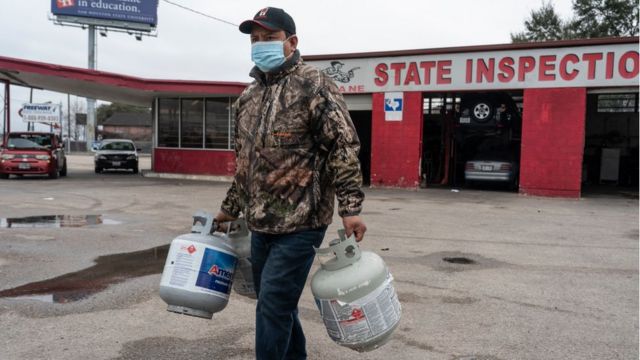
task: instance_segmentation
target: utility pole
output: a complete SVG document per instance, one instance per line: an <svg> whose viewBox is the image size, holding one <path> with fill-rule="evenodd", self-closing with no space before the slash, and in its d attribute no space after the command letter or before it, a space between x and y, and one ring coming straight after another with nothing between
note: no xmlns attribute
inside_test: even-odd
<svg viewBox="0 0 640 360"><path fill-rule="evenodd" d="M67 106L68 104L67 111L67 153L71 153L71 130L70 103L70 95L68 92L67 97Z"/></svg>
<svg viewBox="0 0 640 360"><path fill-rule="evenodd" d="M4 133L4 143L7 147L8 136L10 132L11 123L10 112L10 82L5 80L4 85L5 83L4 105L5 119L4 124L5 122Z"/></svg>
<svg viewBox="0 0 640 360"><path fill-rule="evenodd" d="M8 96L6 86L7 82L4 81L2 82L5 86L4 93L4 97L1 99L3 100L2 107L3 107L2 120L3 131L2 134L3 136L2 143L5 144L5 142L7 131L7 124L8 120L7 115L7 105L6 100Z"/></svg>
<svg viewBox="0 0 640 360"><path fill-rule="evenodd" d="M92 142L95 140L95 128L96 124L95 113L95 106L96 100L92 98L87 98L87 123L85 128L86 140L86 150L91 151ZM90 70L96 70L96 30L95 25L89 25L88 30L88 66Z"/></svg>

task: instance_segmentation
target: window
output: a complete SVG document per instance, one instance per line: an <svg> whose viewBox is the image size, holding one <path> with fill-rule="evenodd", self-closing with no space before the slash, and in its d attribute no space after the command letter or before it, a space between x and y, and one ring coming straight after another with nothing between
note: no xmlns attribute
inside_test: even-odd
<svg viewBox="0 0 640 360"><path fill-rule="evenodd" d="M9 146L21 147L24 148L28 145L28 147L46 147L50 148L52 144L51 143L51 135L29 134L9 134Z"/></svg>
<svg viewBox="0 0 640 360"><path fill-rule="evenodd" d="M231 105L236 99L226 97L222 98L195 98L173 99L158 99L157 135L158 147L167 147L201 149L218 149L229 150L234 148L234 115L231 109Z"/></svg>
<svg viewBox="0 0 640 360"><path fill-rule="evenodd" d="M100 148L100 150L107 150L128 151L135 151L135 148L132 142L105 142Z"/></svg>
<svg viewBox="0 0 640 360"><path fill-rule="evenodd" d="M179 147L179 99L158 99L158 127L157 131L158 147Z"/></svg>
<svg viewBox="0 0 640 360"><path fill-rule="evenodd" d="M180 129L181 139L180 147L185 148L203 148L203 99L181 99L182 106L181 107L181 125Z"/></svg>
<svg viewBox="0 0 640 360"><path fill-rule="evenodd" d="M229 145L230 133L233 129L230 123L230 102L228 98L222 98L218 99L207 99L206 104L206 137L205 148L222 149L230 149Z"/></svg>
<svg viewBox="0 0 640 360"><path fill-rule="evenodd" d="M449 111L455 108L458 109L461 99L458 97L449 97L445 98L441 97L429 97L423 99L423 114L435 115L439 115L443 113L443 109Z"/></svg>
<svg viewBox="0 0 640 360"><path fill-rule="evenodd" d="M597 112L603 113L610 112L616 113L623 112L638 112L638 94L599 94L597 102Z"/></svg>

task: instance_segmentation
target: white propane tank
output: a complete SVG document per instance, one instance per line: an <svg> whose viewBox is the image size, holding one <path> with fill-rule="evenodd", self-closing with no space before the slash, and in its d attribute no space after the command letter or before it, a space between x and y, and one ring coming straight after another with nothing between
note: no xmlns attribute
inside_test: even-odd
<svg viewBox="0 0 640 360"><path fill-rule="evenodd" d="M162 275L159 292L161 298L168 304L167 311L211 319L214 313L222 310L226 307L231 290L237 258L227 234L214 232L215 228L213 215L200 211L193 216L194 220L191 233L178 236L172 241Z"/></svg>
<svg viewBox="0 0 640 360"><path fill-rule="evenodd" d="M238 259L233 282L233 290L240 295L255 299L257 298L255 291L253 279L252 264L250 259L251 255L251 235L247 227L246 222L242 217L231 224L231 228L228 235Z"/></svg>
<svg viewBox="0 0 640 360"><path fill-rule="evenodd" d="M321 259L324 255L335 255L329 260L321 263L321 267L312 277L311 288L329 336L338 344L361 352L373 350L386 343L399 323L401 315L401 307L392 283L393 279L381 257L372 252L360 250L354 236L345 237L344 230L339 230L339 239L331 240L329 248L315 249Z"/></svg>

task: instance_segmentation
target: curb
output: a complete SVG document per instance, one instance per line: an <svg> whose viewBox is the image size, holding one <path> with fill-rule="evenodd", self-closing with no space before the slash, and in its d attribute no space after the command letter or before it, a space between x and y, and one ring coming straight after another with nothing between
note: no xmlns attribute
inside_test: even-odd
<svg viewBox="0 0 640 360"><path fill-rule="evenodd" d="M174 179L185 180L205 181L214 182L225 182L230 183L234 180L232 176L225 176L203 175L186 174L168 173L159 173L151 171L142 171L142 176L150 178Z"/></svg>

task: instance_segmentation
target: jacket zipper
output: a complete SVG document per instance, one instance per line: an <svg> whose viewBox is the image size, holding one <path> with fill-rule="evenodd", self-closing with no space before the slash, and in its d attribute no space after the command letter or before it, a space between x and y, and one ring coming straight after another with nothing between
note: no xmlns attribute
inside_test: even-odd
<svg viewBox="0 0 640 360"><path fill-rule="evenodd" d="M246 222L250 222L250 203L253 197L253 188L252 186L255 162L256 162L256 145L258 137L258 133L262 124L264 123L265 119L265 113L261 113L261 114L256 123L253 133L255 136L253 142L249 160L248 184L245 185L248 189L248 203L247 214L245 214ZM264 93L260 105L261 109L270 96L271 90L268 85ZM272 102L271 103L266 114L270 111ZM262 140L262 144L264 147L264 137Z"/></svg>

